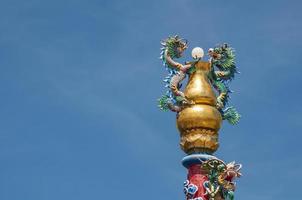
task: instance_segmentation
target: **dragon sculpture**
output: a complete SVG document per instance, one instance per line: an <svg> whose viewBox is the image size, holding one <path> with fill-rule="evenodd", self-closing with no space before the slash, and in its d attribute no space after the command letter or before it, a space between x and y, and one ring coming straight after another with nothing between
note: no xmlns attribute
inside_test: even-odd
<svg viewBox="0 0 302 200"><path fill-rule="evenodd" d="M241 166L242 168L241 164L237 164L233 162L226 164L222 161L218 159L211 159L202 164L202 168L208 171L208 181L204 182L204 187L206 190L207 195L208 195L210 200L219 199L231 200L234 200L234 194L236 183L235 185L234 179L243 176L240 172Z"/></svg>
<svg viewBox="0 0 302 200"><path fill-rule="evenodd" d="M177 36L173 37L170 37L161 43L163 47L161 49L161 57L159 57L163 60L163 64L169 72L168 76L164 80L167 88L169 88L166 95L162 96L159 100L159 108L165 111L169 109L172 111L177 112L181 111L183 105L190 103L185 96L184 93L179 90L181 86L180 84L186 77L186 72L192 67L190 64L186 65L183 65L173 60L173 59L182 57L183 52L187 49L187 41L182 39Z"/></svg>
<svg viewBox="0 0 302 200"><path fill-rule="evenodd" d="M175 59L181 58L184 52L188 47L187 41L176 35L176 36L169 37L161 42L162 47L160 59L162 59L164 65L168 72L168 76L164 80L168 89L168 91L158 101L158 105L160 109L165 111L170 110L174 112L180 112L187 104L194 104L194 102L190 102L186 97L182 91L180 91L181 83L186 77L188 75L194 72L194 62L190 62L189 64L182 64L175 61ZM229 99L229 95L232 91L229 89L228 85L238 71L235 64L235 57L234 50L227 44L223 44L209 49L208 54L210 57L210 62L212 66L211 71L208 76L208 78L213 87L217 90L218 94L217 101L217 108L221 114L223 119L232 124L237 124L241 116L234 107L226 107Z"/></svg>

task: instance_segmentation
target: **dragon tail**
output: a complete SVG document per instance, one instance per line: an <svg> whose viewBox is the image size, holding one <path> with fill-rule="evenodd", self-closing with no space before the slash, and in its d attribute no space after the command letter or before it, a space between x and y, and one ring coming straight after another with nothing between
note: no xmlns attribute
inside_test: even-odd
<svg viewBox="0 0 302 200"><path fill-rule="evenodd" d="M223 120L227 120L230 124L234 125L238 123L241 117L241 116L236 110L234 107L230 107L226 108L223 112Z"/></svg>
<svg viewBox="0 0 302 200"><path fill-rule="evenodd" d="M165 95L162 96L162 97L158 99L158 108L159 106L160 110L166 111L170 108L169 107L168 105L170 101L169 100L169 96Z"/></svg>

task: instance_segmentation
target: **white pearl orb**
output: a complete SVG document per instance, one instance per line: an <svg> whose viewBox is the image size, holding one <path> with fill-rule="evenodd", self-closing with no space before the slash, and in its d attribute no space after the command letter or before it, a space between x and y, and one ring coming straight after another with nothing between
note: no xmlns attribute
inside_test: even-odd
<svg viewBox="0 0 302 200"><path fill-rule="evenodd" d="M195 60L203 58L204 54L204 50L203 49L199 47L195 47L192 51L191 56L192 54L193 59L195 59Z"/></svg>

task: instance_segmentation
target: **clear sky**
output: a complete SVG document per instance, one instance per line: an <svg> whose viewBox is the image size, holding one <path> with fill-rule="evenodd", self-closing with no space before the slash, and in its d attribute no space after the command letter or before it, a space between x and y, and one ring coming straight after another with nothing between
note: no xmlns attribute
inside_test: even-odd
<svg viewBox="0 0 302 200"><path fill-rule="evenodd" d="M198 46L208 49L218 43L228 42L236 49L238 67L241 73L230 85L235 92L230 102L237 107L243 117L239 125L233 127L225 122L220 132L221 146L216 155L226 161L236 161L243 164L243 177L238 182L236 199L253 200L301 199L300 183L302 176L301 142L302 114L301 100L302 26L301 1L271 0L264 1L220 0L119 0L72 0L68 1L58 0L47 1L35 0L1 0L0 6L0 200L65 200L142 199L146 200L165 199L184 199L182 184L186 177L186 171L180 162L184 154L178 146L179 136L175 126L175 114L160 112L156 106L156 100L165 92L162 80L167 74L158 58L160 51L160 40L170 35L178 34L189 40L189 49L186 55L187 60L193 47Z"/></svg>

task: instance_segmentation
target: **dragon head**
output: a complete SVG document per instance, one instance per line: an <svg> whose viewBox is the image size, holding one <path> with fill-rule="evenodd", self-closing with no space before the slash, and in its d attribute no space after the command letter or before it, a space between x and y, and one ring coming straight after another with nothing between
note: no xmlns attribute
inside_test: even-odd
<svg viewBox="0 0 302 200"><path fill-rule="evenodd" d="M227 51L231 50L230 49L229 45L226 43L222 43L224 44L214 47L216 48L211 48L208 50L208 54L211 58L215 60L219 60L223 58L224 57L226 53L228 53Z"/></svg>
<svg viewBox="0 0 302 200"><path fill-rule="evenodd" d="M241 164L236 164L234 161L229 163L226 166L226 168L223 174L225 180L230 181L228 182L233 182L234 179L237 178L241 177L242 175L240 172L240 170L242 166Z"/></svg>
<svg viewBox="0 0 302 200"><path fill-rule="evenodd" d="M237 178L241 177L242 173L241 175L240 170L242 166L241 164L235 164L235 162L232 162L227 164L225 169L218 177L218 181L225 189L233 191L235 190L236 184L234 181L235 178Z"/></svg>
<svg viewBox="0 0 302 200"><path fill-rule="evenodd" d="M222 76L224 80L231 80L233 79L235 74L238 73L235 63L235 53L234 49L227 44L226 43L222 43L224 44L219 45L214 48L210 48L208 51L208 55L210 56L211 63L215 66L220 70L226 72L226 74Z"/></svg>
<svg viewBox="0 0 302 200"><path fill-rule="evenodd" d="M161 43L163 47L162 49L163 51L167 51L167 54L172 58L180 58L183 54L183 53L188 47L187 43L188 44L187 40L181 38L177 35L175 36L173 36L169 37L163 41Z"/></svg>

